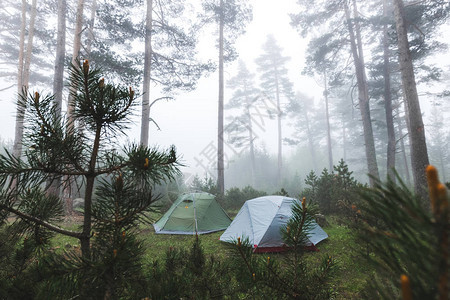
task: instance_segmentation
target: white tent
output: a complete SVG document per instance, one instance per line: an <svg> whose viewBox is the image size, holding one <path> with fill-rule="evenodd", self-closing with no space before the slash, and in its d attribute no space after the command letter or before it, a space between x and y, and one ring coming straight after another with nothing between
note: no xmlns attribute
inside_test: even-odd
<svg viewBox="0 0 450 300"><path fill-rule="evenodd" d="M236 241L238 237L242 239L247 238L253 247L255 252L276 252L285 250L280 229L285 226L292 215L292 206L294 202L299 200L292 198L281 196L265 196L246 201L230 225L221 236L220 240L226 242ZM329 236L314 222L314 226L307 234L309 241L306 246L316 249L315 245Z"/></svg>

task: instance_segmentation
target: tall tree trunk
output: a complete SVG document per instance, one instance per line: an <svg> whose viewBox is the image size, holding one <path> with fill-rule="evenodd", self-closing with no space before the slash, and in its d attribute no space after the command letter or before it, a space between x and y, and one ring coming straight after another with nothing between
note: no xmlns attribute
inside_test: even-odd
<svg viewBox="0 0 450 300"><path fill-rule="evenodd" d="M256 185L256 163L255 158L254 143L254 139L253 128L252 119L249 107L249 105L247 105L247 115L249 122L248 126L249 140L249 146L251 165L251 178L252 186L255 187ZM246 102L249 103L249 101Z"/></svg>
<svg viewBox="0 0 450 300"><path fill-rule="evenodd" d="M83 20L84 0L78 0L77 8L76 13L76 17L74 35L73 50L72 54L71 63L76 66L79 65L80 52ZM74 128L74 121L73 116L75 104L72 94L74 91L73 85L70 89L70 92L68 98L67 116L68 120L68 129L71 130Z"/></svg>
<svg viewBox="0 0 450 300"><path fill-rule="evenodd" d="M439 151L438 155L440 170L441 170L440 173L442 177L442 181L445 182L447 182L446 177L446 171L444 157L444 152L441 146L439 146Z"/></svg>
<svg viewBox="0 0 450 300"><path fill-rule="evenodd" d="M278 146L278 152L277 173L277 182L280 186L281 182L282 172L282 131L281 122L282 114L280 102L279 80L278 79L278 71L275 66L275 82L276 90L277 112L277 126L278 134L277 138Z"/></svg>
<svg viewBox="0 0 450 300"><path fill-rule="evenodd" d="M425 170L429 162L428 156L423 122L422 118L420 105L417 92L413 65L410 52L404 15L404 6L402 0L394 0L394 11L396 22L397 33L399 60L402 79L402 84L409 115L409 121L411 148L411 160L414 182L414 187L416 194L422 197L425 205L429 205L427 188L427 180L425 174Z"/></svg>
<svg viewBox="0 0 450 300"><path fill-rule="evenodd" d="M333 170L333 158L332 153L331 134L331 130L329 116L329 109L328 96L327 83L326 72L324 72L324 93L326 108L326 113L327 133L327 145L328 153L329 169L331 173Z"/></svg>
<svg viewBox="0 0 450 300"><path fill-rule="evenodd" d="M37 0L33 0L32 5L30 17L30 21L28 31L28 36L25 56L23 58L24 46L24 39L26 16L26 1L22 1L22 11L21 36L20 46L19 47L23 49L19 55L19 64L18 68L24 68L18 72L18 83L21 83L18 87L19 95L22 95L23 97L27 97L29 83L30 69L32 54L34 34L35 24L37 9ZM24 116L23 113L23 109L18 106L16 118L15 138L13 152L16 157L20 156L22 152L23 123ZM21 38L23 33L23 39ZM22 33L22 28L24 30Z"/></svg>
<svg viewBox="0 0 450 300"><path fill-rule="evenodd" d="M144 72L143 81L143 92L142 105L141 128L141 132L140 141L141 145L146 146L148 145L149 132L150 112L150 91L151 69L152 43L152 34L151 36L153 18L152 20L153 4L153 0L147 0L145 34Z"/></svg>
<svg viewBox="0 0 450 300"><path fill-rule="evenodd" d="M365 146L365 150L369 174L370 185L373 186L375 182L374 179L379 179L379 175L376 157L372 125L371 121L367 81L365 71L362 48L362 44L358 22L355 19L355 29L353 27L353 22L351 19L349 8L345 0L344 5L348 29L349 31L351 47L357 80L359 105L363 124ZM354 7L354 8L356 12L356 7ZM355 36L355 32L356 30L356 38Z"/></svg>
<svg viewBox="0 0 450 300"><path fill-rule="evenodd" d="M53 84L54 102L57 106L57 114L59 118L62 108L62 102L64 82L64 70L66 33L66 15L67 7L66 0L58 0L57 6L58 12L58 22L57 37L56 54L54 72Z"/></svg>
<svg viewBox="0 0 450 300"><path fill-rule="evenodd" d="M346 160L347 154L347 147L346 134L346 130L345 123L343 120L342 125L342 132L343 144L342 148L343 146L343 160L346 161L347 159Z"/></svg>
<svg viewBox="0 0 450 300"><path fill-rule="evenodd" d="M57 6L58 16L57 42L56 49L55 65L54 70L53 86L54 102L57 108L55 119L61 116L63 94L64 74L65 49L66 25L66 11L67 9L66 0L58 0ZM47 183L50 185L49 189L49 193L55 195L59 196L60 190L60 182L59 178Z"/></svg>
<svg viewBox="0 0 450 300"><path fill-rule="evenodd" d="M390 72L389 67L390 63L389 58L389 40L387 24L383 24L383 65L384 87L384 98L386 121L388 138L387 155L387 176L395 181L394 171L395 165L395 160L396 142L392 109L391 85L390 84ZM388 18L387 0L383 0L383 14L384 18Z"/></svg>
<svg viewBox="0 0 450 300"><path fill-rule="evenodd" d="M25 40L26 20L26 0L22 0L21 15L21 20L20 37L19 44L18 67L18 75L17 80L18 96L20 101L21 94L26 97L27 92L23 88L24 57ZM23 124L23 120L24 116L23 113L23 109L18 104L16 115L15 134L15 138L13 148L13 152L16 157L18 157L21 155L22 147Z"/></svg>
<svg viewBox="0 0 450 300"><path fill-rule="evenodd" d="M408 164L408 160L406 154L406 149L404 140L403 129L402 123L400 118L398 118L397 124L399 140L400 142L400 148L402 155L402 160L404 168L404 174L406 179L406 183L410 186L411 186L411 181L409 168Z"/></svg>
<svg viewBox="0 0 450 300"><path fill-rule="evenodd" d="M79 60L81 45L82 28L83 22L84 0L78 0L76 14L73 48L71 61L72 65L77 66L79 65ZM63 197L65 201L66 207L66 215L73 215L73 197L76 184L74 178L68 177L64 179L65 185L63 191ZM75 84L71 83L69 90L67 110L67 131L70 132L74 130L74 117L73 117L75 105L73 95L75 91Z"/></svg>
<svg viewBox="0 0 450 300"><path fill-rule="evenodd" d="M37 0L33 0L32 5L30 17L30 21L28 33L27 45L24 66L23 76L23 80L22 84L25 89L28 90L29 82L30 70L32 54L33 44L34 35L35 23L37 11L36 6L37 8Z"/></svg>
<svg viewBox="0 0 450 300"><path fill-rule="evenodd" d="M90 13L90 17L87 23L88 27L88 31L86 43L86 56L89 61L91 57L92 44L94 40L94 33L95 15L97 7L97 0L92 0Z"/></svg>
<svg viewBox="0 0 450 300"><path fill-rule="evenodd" d="M224 194L224 135L223 129L224 119L224 64L223 60L224 60L223 54L224 40L223 32L224 28L224 5L223 0L220 0L220 10L219 33L219 84L218 107L218 148L217 146L218 160L217 166L218 172L217 185L219 193L222 195Z"/></svg>
<svg viewBox="0 0 450 300"><path fill-rule="evenodd" d="M314 144L313 141L314 141L310 126L308 112L305 107L304 111L305 125L306 125L308 141L309 150L311 155L312 162L314 170L314 172L318 172L316 156L316 152L314 148Z"/></svg>

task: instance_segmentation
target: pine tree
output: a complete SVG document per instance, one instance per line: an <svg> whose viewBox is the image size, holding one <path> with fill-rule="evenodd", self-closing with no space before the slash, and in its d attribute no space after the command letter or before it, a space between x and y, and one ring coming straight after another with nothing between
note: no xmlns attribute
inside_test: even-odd
<svg viewBox="0 0 450 300"><path fill-rule="evenodd" d="M237 37L245 32L245 28L248 22L252 21L252 10L247 0L204 0L202 4L206 15L202 17L206 23L213 22L218 25L219 32L218 45L218 63L219 67L218 94L218 127L217 168L218 169L217 184L221 196L224 195L224 189L225 185L224 180L224 63L232 61L238 57L233 45Z"/></svg>
<svg viewBox="0 0 450 300"><path fill-rule="evenodd" d="M274 102L275 114L277 117L277 124L278 134L277 138L278 152L278 161L277 176L278 184L281 184L282 168L282 120L284 113L281 107L281 102L283 98L288 100L293 97L292 84L289 80L286 64L291 58L282 55L282 48L278 45L274 36L269 35L263 46L263 53L255 60L258 66L258 70L260 71L261 89L267 95L270 100Z"/></svg>
<svg viewBox="0 0 450 300"><path fill-rule="evenodd" d="M32 237L36 244L46 244L52 232L76 238L80 241L81 252L70 252L60 256L50 255L33 260L38 273L48 280L42 283L42 291L55 298L69 298L77 295L82 298L130 298L143 297L144 284L140 260L143 250L137 237L137 226L158 198L153 191L154 185L173 178L178 173L176 153L174 147L166 151L130 144L119 151L117 138L124 133L136 102L134 90L105 83L99 70L91 70L87 61L81 66L73 66L71 72L74 91L74 118L86 125L83 129L74 128L67 130L68 123L54 113L58 108L51 96L42 96L38 93L31 94L20 102L25 118L24 159L8 152L0 156L0 210L3 221L10 212L26 225L18 232L23 235L32 228ZM82 176L84 190L83 223L80 231L68 230L57 225L62 212L61 199L45 193L45 182L62 178L68 175ZM14 181L18 183L14 187L10 184Z"/></svg>
<svg viewBox="0 0 450 300"><path fill-rule="evenodd" d="M247 68L244 62L240 60L239 61L238 73L228 81L228 86L234 91L230 100L225 107L227 109L239 109L243 112L238 116L231 119L232 121L226 126L226 130L230 136L230 143L239 148L249 147L249 151L251 163L251 183L255 187L256 179L255 143L257 136L255 133L256 126L262 126L257 122L260 120L255 120L253 115L255 106L258 104L259 96L259 90L254 87L254 76Z"/></svg>

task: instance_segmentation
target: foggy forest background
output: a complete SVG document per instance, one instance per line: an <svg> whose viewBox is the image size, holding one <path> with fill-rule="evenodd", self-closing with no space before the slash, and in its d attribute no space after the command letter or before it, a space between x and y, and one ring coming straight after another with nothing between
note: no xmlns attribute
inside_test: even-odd
<svg viewBox="0 0 450 300"><path fill-rule="evenodd" d="M188 138L197 151L184 162L186 176L178 180L179 185L190 184L196 174L200 179L211 178L221 187L221 169L225 176L223 189L250 185L257 189L271 192L284 188L294 196L304 187L304 180L311 171L320 176L325 167L330 172L342 158L359 181L369 183L368 173L384 180L393 166L409 187L414 185L414 167L411 163L413 143L411 139L408 107L403 89L398 54L398 38L391 1L367 1L342 5L341 1L298 1L286 18L306 44L304 67L297 69L298 79L290 73L292 58L284 54L287 45L281 45L276 35L268 34L263 45L252 45L253 61L241 60L234 44L245 32L253 17L251 1L195 1L119 0L53 1L49 0L15 1L1 0L0 23L2 102L14 103L21 92L38 90L53 93L62 113L70 119L68 66L86 60L103 70L109 81L134 87L142 101L142 107L136 108L135 126L140 133L140 144L159 144L149 134L149 128L158 128L158 115L152 111L173 102L197 121L205 117L179 98L197 88L199 80L207 76L219 86L219 96L216 85L206 92L211 102L222 101L224 112L219 108L219 121L205 123L204 127L218 127L219 136L214 140L197 136L194 130ZM408 37L424 124L429 162L440 168L443 181L448 181L449 159L449 69L446 40L448 36L448 5L441 1L421 1L417 3L405 3ZM6 147L20 153L20 115L16 119L15 139L1 139ZM299 82L299 77L312 79L307 83ZM361 77L356 68L359 63L361 67ZM362 99L365 88L368 98ZM221 4L225 13L220 15ZM224 87L220 93L220 80ZM221 154L224 162L220 165Z"/></svg>

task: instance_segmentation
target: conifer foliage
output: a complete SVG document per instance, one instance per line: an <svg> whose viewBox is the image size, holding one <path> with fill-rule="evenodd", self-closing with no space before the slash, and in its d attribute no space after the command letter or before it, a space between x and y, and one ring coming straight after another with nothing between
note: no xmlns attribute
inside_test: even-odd
<svg viewBox="0 0 450 300"><path fill-rule="evenodd" d="M137 99L132 88L126 88L105 83L99 70L91 69L86 60L83 65L72 66L71 75L74 86L74 123L70 124L55 113L56 107L51 96L42 96L37 92L21 99L19 104L24 113L25 119L24 157L16 157L8 152L0 157L0 207L1 225L6 225L5 219L11 214L17 217L13 226L3 226L2 234L20 238L9 239L18 243L10 247L19 253L25 253L21 259L23 268L9 268L17 274L0 271L0 281L7 294L22 297L17 291L18 278L27 274L35 276L28 288L33 296L42 293L43 297L58 298L106 299L135 298L145 294L141 270L141 260L143 249L137 237L137 227L158 197L153 194L154 185L173 178L178 174L176 153L174 147L166 151L134 145L127 146L117 150L118 138L125 131ZM63 214L62 200L45 192L47 181L66 178L66 176L81 176L84 193L83 222L80 230L68 230L57 225ZM46 251L39 251L39 247L48 246L49 238L56 233L76 238L80 241L80 246L61 255ZM10 255L6 261L12 266L21 260ZM0 252L9 252L6 246L0 248Z"/></svg>
<svg viewBox="0 0 450 300"><path fill-rule="evenodd" d="M358 226L361 239L365 241L375 254L369 258L380 267L379 278L373 282L379 298L392 299L394 295L400 295L400 286L402 286L403 299L448 299L448 260L449 246L448 242L449 220L449 197L445 185L439 182L436 168L429 165L426 169L431 203L431 211L424 209L421 198L410 191L398 177L398 186L391 179L384 183L377 183L376 187L367 191L364 195L364 204L361 209L363 221ZM394 279L394 282L384 282L381 278Z"/></svg>

